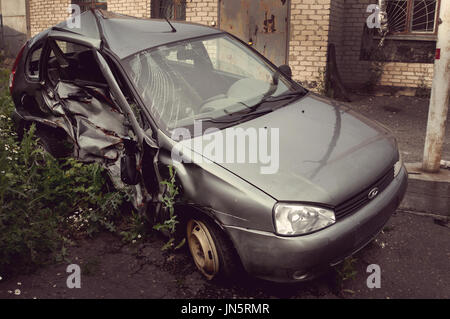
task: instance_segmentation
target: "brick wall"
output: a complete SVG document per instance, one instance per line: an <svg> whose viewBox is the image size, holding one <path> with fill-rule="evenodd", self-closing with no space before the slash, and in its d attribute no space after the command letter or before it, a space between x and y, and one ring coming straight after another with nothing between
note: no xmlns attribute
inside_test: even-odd
<svg viewBox="0 0 450 319"><path fill-rule="evenodd" d="M380 85L390 86L409 87L418 87L424 85L431 88L434 71L434 64L416 63L386 63L383 69L383 73L380 80Z"/></svg>
<svg viewBox="0 0 450 319"><path fill-rule="evenodd" d="M331 0L291 0L290 31L289 54L289 64L292 68L293 78L305 84L305 85L314 87L321 79L326 65L328 39L330 28L330 4Z"/></svg>
<svg viewBox="0 0 450 319"><path fill-rule="evenodd" d="M186 0L186 21L191 22L199 23L211 26L211 23L214 22L217 26L218 14L218 0Z"/></svg>
<svg viewBox="0 0 450 319"><path fill-rule="evenodd" d="M68 16L68 7L71 3L71 0L30 0L30 21L31 37L42 31L65 20ZM108 10L119 13L139 17L150 17L151 9L151 0L110 0L107 2Z"/></svg>
<svg viewBox="0 0 450 319"><path fill-rule="evenodd" d="M124 14L141 18L150 18L151 14L151 0L107 0L108 11Z"/></svg>
<svg viewBox="0 0 450 319"><path fill-rule="evenodd" d="M339 52L338 67L344 82L349 86L358 87L367 82L370 76L371 61L360 61L360 52L364 26L367 18L370 14L366 12L368 4L377 3L377 0L345 0L343 27L343 40ZM431 85L433 74L433 64L417 63L402 63L388 62L383 65L383 72L380 80L379 85L394 86L417 87L423 83L428 86Z"/></svg>
<svg viewBox="0 0 450 319"><path fill-rule="evenodd" d="M72 1L69 0L29 0L30 24L30 29L31 37L42 31L61 22L66 19L69 15L68 11L68 7Z"/></svg>
<svg viewBox="0 0 450 319"><path fill-rule="evenodd" d="M321 81L326 64L328 42L335 43L339 71L345 83L349 86L360 86L367 82L370 77L371 61L360 61L360 51L365 21L370 13L366 12L367 6L372 3L377 3L377 0L291 0L289 55L289 63L292 69L294 78L313 88ZM430 85L433 73L433 64L413 63L385 63L379 85L387 85L417 87L423 84ZM30 27L32 36L41 31L64 20L68 15L67 10L70 0L30 0ZM218 0L186 0L186 21L208 25L218 22ZM108 10L119 13L140 17L150 17L151 0L108 0Z"/></svg>

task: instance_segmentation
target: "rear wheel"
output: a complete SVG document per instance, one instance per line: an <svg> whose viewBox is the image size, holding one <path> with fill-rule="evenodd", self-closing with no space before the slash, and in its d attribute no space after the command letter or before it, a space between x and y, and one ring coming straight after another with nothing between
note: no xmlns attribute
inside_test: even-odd
<svg viewBox="0 0 450 319"><path fill-rule="evenodd" d="M211 221L205 218L199 217L188 219L187 226L187 240L190 251L196 266L205 277L209 280L221 277L230 277L236 275L240 272L239 259L232 244L221 229Z"/></svg>

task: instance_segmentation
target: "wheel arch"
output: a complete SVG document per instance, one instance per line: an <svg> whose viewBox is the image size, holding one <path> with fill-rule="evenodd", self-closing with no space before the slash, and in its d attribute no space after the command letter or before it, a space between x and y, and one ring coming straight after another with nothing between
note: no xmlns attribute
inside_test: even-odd
<svg viewBox="0 0 450 319"><path fill-rule="evenodd" d="M185 230L188 220L193 217L201 217L205 218L218 227L225 235L227 239L231 244L236 254L241 261L241 256L239 255L238 250L235 243L220 219L217 215L217 212L211 208L203 207L198 205L190 204L186 204L182 203L175 206L175 213L179 219L178 220L180 223L180 227L177 228L177 232Z"/></svg>
<svg viewBox="0 0 450 319"><path fill-rule="evenodd" d="M196 205L191 205L185 204L177 207L179 212L180 208L184 212L180 218L180 225L179 230L184 230L184 234L187 235L188 221L194 219L200 222L205 222L211 225L217 229L210 229L210 234L220 232L218 239L216 234L213 238L217 238L216 246L219 251L217 246L219 243L224 258L222 262L226 264L224 264L225 273L221 272L217 278L225 278L224 275L228 278L231 274L238 277L247 271L242 261L242 258L237 247L236 243L230 235L227 229L218 217L216 213L213 209ZM176 216L181 216L178 212ZM228 254L224 252L228 250Z"/></svg>

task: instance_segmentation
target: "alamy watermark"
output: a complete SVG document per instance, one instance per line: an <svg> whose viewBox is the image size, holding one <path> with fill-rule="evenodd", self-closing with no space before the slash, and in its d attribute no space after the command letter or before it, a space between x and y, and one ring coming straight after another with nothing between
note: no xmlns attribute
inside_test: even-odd
<svg viewBox="0 0 450 319"><path fill-rule="evenodd" d="M368 28L372 29L373 28L381 28L381 22L382 18L381 11L380 7L376 4L370 4L367 8L366 12L370 12L371 13L366 20Z"/></svg>
<svg viewBox="0 0 450 319"><path fill-rule="evenodd" d="M376 288L381 288L381 267L376 264L372 264L367 266L366 272L370 274L367 279L366 281L367 287L371 289Z"/></svg>
<svg viewBox="0 0 450 319"><path fill-rule="evenodd" d="M77 28L75 29L80 29L81 27L81 17L80 19L81 10L80 6L75 4L70 4L67 9L68 14L69 12L69 17L66 19L66 23L68 27L68 28L72 29Z"/></svg>
<svg viewBox="0 0 450 319"><path fill-rule="evenodd" d="M66 284L69 289L73 289L75 288L80 289L81 287L81 269L79 265L75 264L71 264L66 268L66 272L70 274L67 278L66 283Z"/></svg>
<svg viewBox="0 0 450 319"><path fill-rule="evenodd" d="M208 128L203 132L203 125L201 121L194 121L194 134L195 138L191 137L191 132L186 128L178 128L173 131L172 136L173 139L179 141L172 150L172 160L176 162L189 163L193 162L200 163L204 162L227 163L243 163L260 164L260 174L274 174L278 172L279 166L279 128L258 128L250 127L245 129L240 127L235 128L233 127L223 130L216 128Z"/></svg>

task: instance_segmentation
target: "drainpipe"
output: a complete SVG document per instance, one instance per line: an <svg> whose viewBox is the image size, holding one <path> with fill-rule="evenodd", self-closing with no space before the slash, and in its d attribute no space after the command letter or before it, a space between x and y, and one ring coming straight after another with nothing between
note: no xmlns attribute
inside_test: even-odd
<svg viewBox="0 0 450 319"><path fill-rule="evenodd" d="M4 47L4 43L3 26L3 17L1 13L0 14L0 34L1 40L0 45L0 49L3 49ZM1 5L1 0L0 2L0 7Z"/></svg>
<svg viewBox="0 0 450 319"><path fill-rule="evenodd" d="M422 168L426 172L431 173L435 173L439 172L442 153L443 143L445 135L445 130L450 94L450 1L441 1L439 24L436 57L434 67L434 74L429 109L428 120Z"/></svg>

